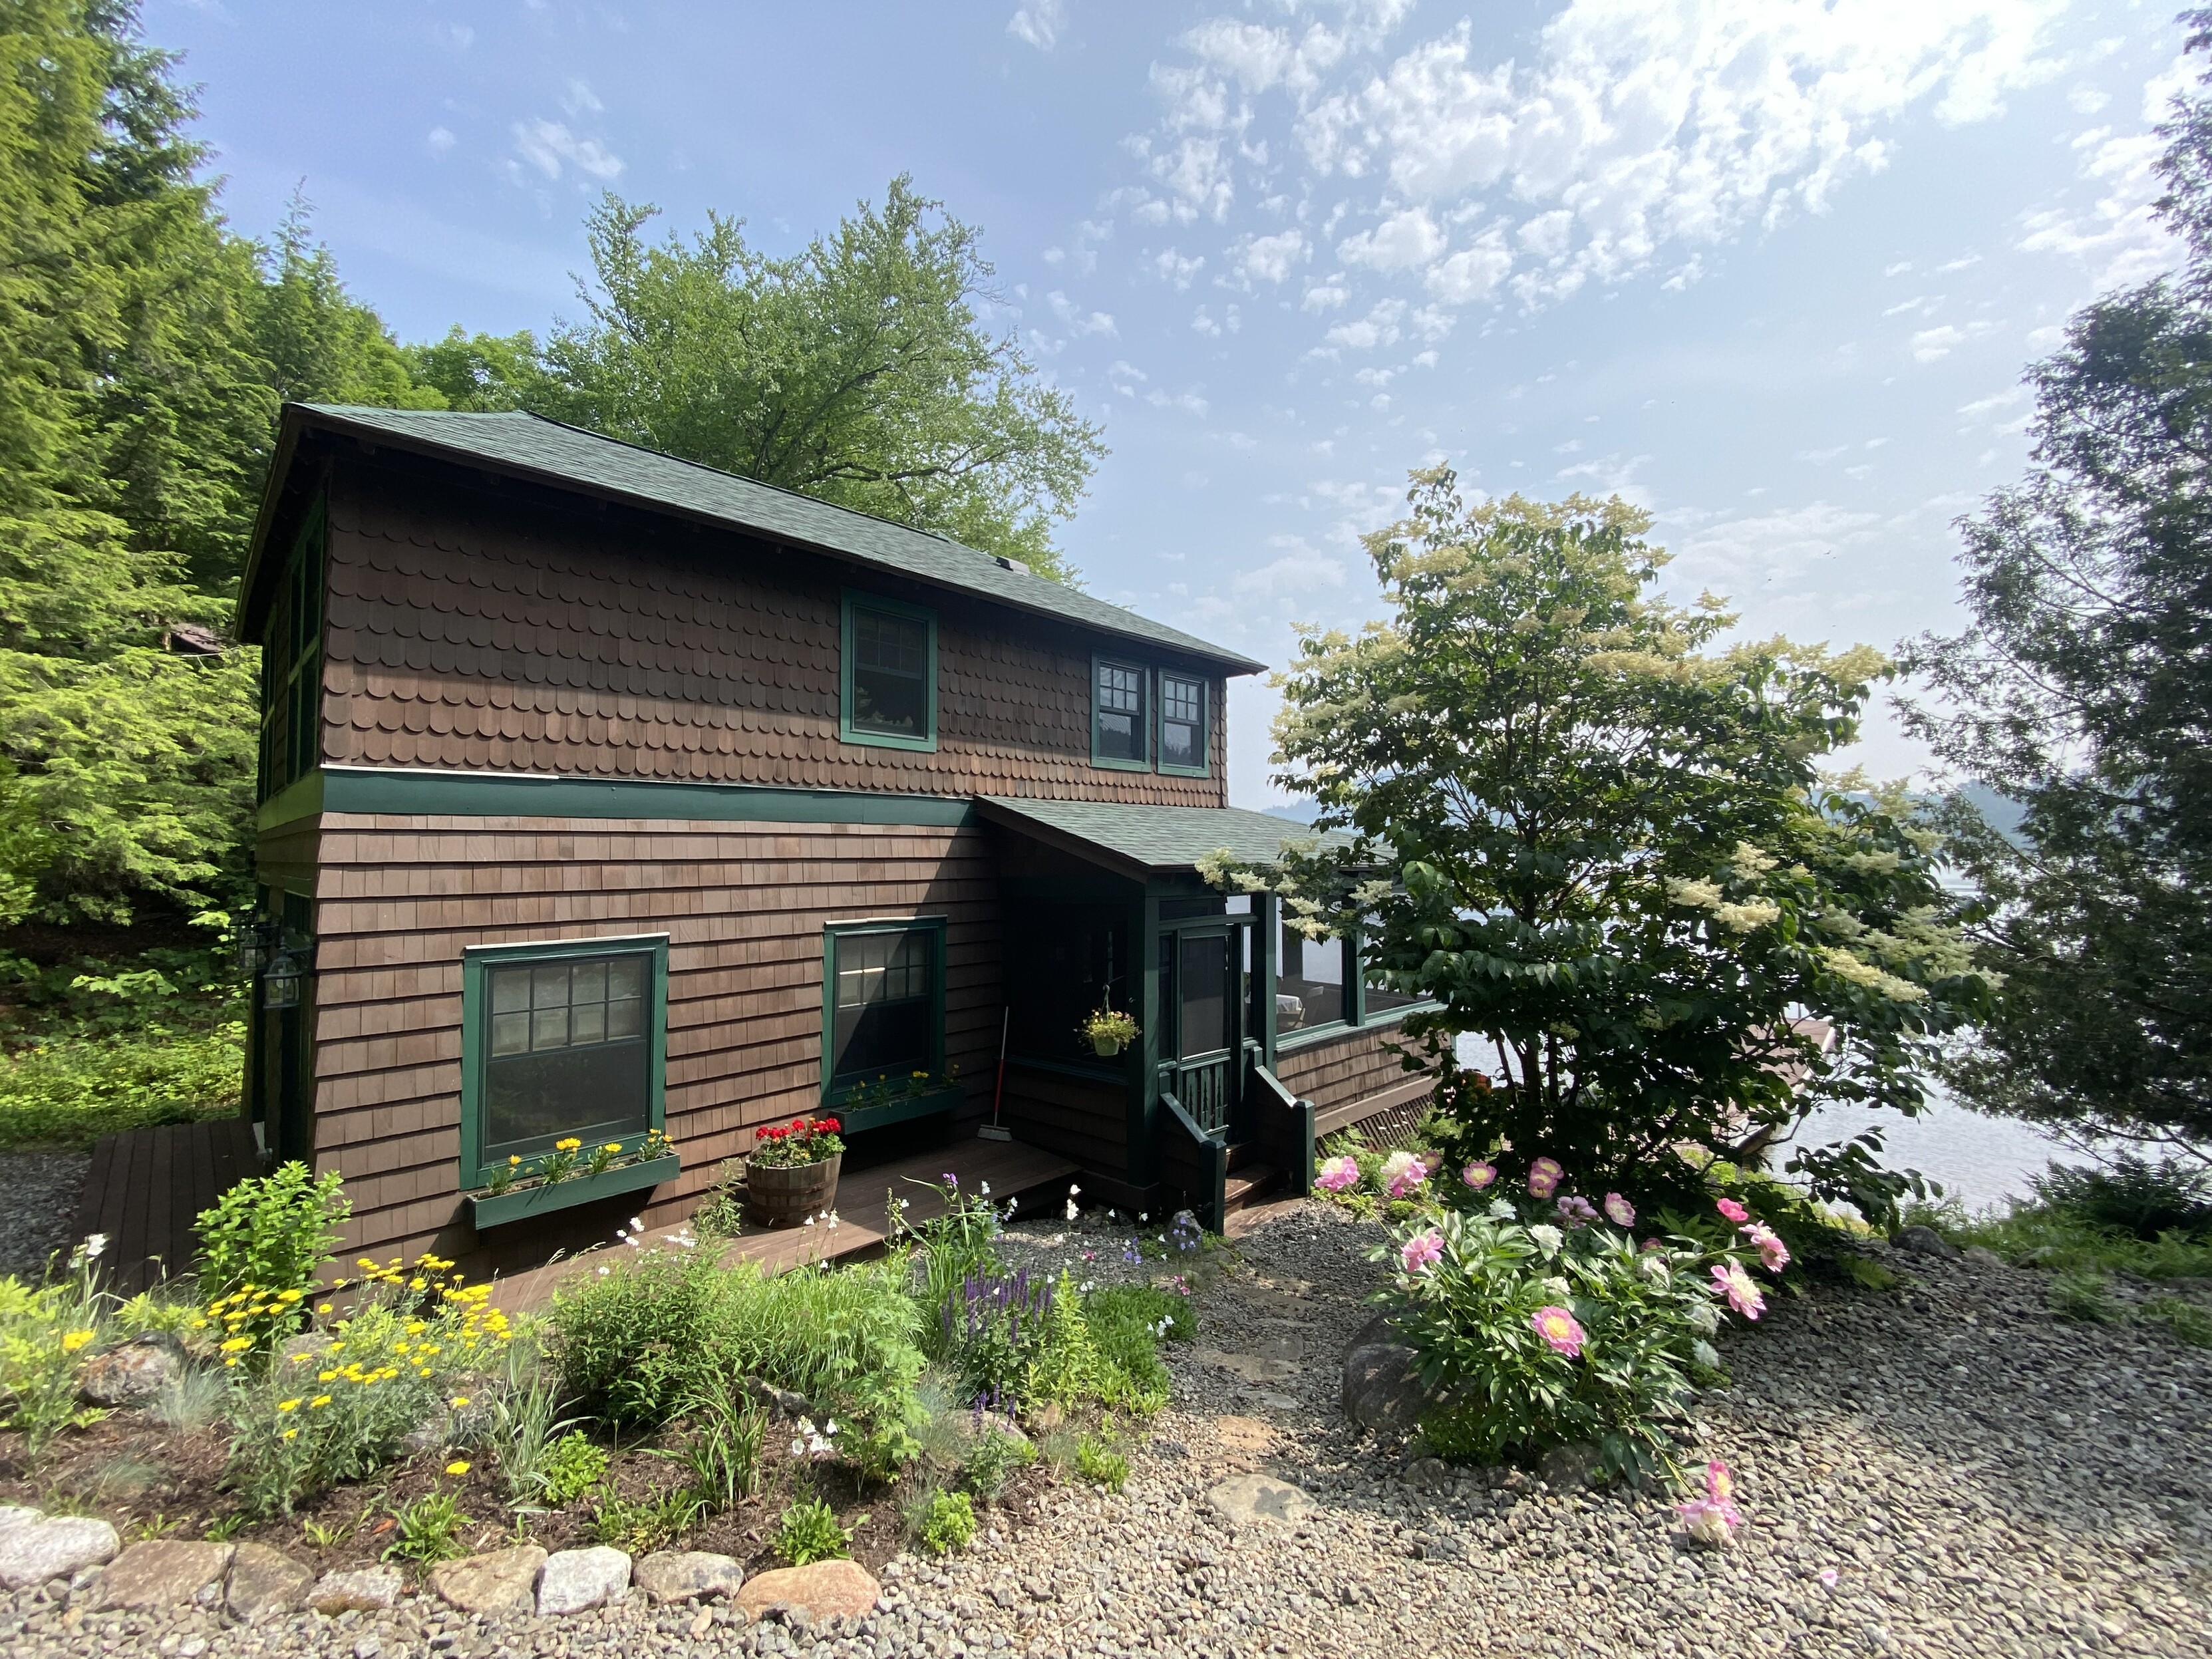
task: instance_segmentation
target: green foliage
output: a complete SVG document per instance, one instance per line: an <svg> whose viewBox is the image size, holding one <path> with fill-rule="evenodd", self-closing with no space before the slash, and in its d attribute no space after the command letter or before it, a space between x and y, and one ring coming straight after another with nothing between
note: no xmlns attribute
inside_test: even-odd
<svg viewBox="0 0 2212 1659"><path fill-rule="evenodd" d="M594 1543L621 1548L636 1556L666 1547L690 1531L707 1505L695 1491L680 1487L637 1499L624 1499L610 1488L603 1488L588 1530Z"/></svg>
<svg viewBox="0 0 2212 1659"><path fill-rule="evenodd" d="M235 1116L241 1103L245 1026L229 1021L205 1032L176 1032L156 1024L138 1032L103 1036L51 1038L0 1060L0 1148L50 1147L88 1148L102 1134L139 1127Z"/></svg>
<svg viewBox="0 0 2212 1659"><path fill-rule="evenodd" d="M2143 1304L2144 1316L2165 1322L2179 1340L2196 1347L2212 1347L2212 1310L2179 1297L2158 1297L2146 1299Z"/></svg>
<svg viewBox="0 0 2212 1659"><path fill-rule="evenodd" d="M1722 646L1735 620L1711 599L1683 611L1656 596L1665 556L1642 539L1648 519L1620 501L1464 504L1448 467L1414 474L1410 518L1367 538L1392 614L1357 637L1310 629L1287 675L1276 733L1286 786L1318 799L1317 828L1348 827L1354 844L1293 854L1277 872L1209 860L1206 873L1227 889L1283 891L1291 922L1317 936L1360 925L1380 982L1443 1005L1405 1020L1408 1065L1434 1075L1469 1148L1556 1157L1607 1186L1694 1185L1666 1154L1681 1144L1748 1159L1823 1099L1917 1111L1936 1040L1971 1017L1984 1000L1923 830L1899 795L1822 785L1815 759L1851 741L1881 657L1774 641ZM1504 1058L1497 1088L1455 1087L1455 1038L1477 1033ZM1830 1152L1792 1163L1823 1195L1864 1195L1865 1175ZM1826 1023L1837 1041L1826 1048L1805 1018Z"/></svg>
<svg viewBox="0 0 2212 1659"><path fill-rule="evenodd" d="M270 1296L312 1289L351 1210L337 1170L315 1177L305 1164L290 1161L265 1176L249 1178L228 1188L194 1223L201 1247L197 1266L200 1291L210 1303L248 1286ZM292 1327L288 1322L271 1329L276 1335Z"/></svg>
<svg viewBox="0 0 2212 1659"><path fill-rule="evenodd" d="M2123 1152L2106 1167L2051 1165L2043 1176L2029 1177L2030 1188L2043 1207L2075 1215L2088 1224L2127 1233L2138 1240L2153 1243L2169 1232L2206 1235L2212 1243L2212 1168L2186 1165L2171 1159L2156 1165Z"/></svg>
<svg viewBox="0 0 2212 1659"><path fill-rule="evenodd" d="M460 1558L469 1553L459 1536L462 1528L471 1523L469 1517L459 1511L457 1499L448 1492L435 1491L422 1495L389 1512L397 1524L394 1541L384 1551L384 1559L410 1561L423 1566Z"/></svg>
<svg viewBox="0 0 2212 1659"><path fill-rule="evenodd" d="M0 1424L22 1435L26 1456L34 1463L58 1435L86 1420L78 1407L77 1382L83 1362L90 1358L106 1328L116 1298L99 1289L95 1258L82 1245L71 1256L69 1273L35 1290L11 1276L0 1276Z"/></svg>
<svg viewBox="0 0 2212 1659"><path fill-rule="evenodd" d="M714 1379L704 1392L693 1395L685 1407L690 1436L681 1451L659 1454L684 1465L690 1475L690 1490L710 1512L724 1512L758 1492L761 1481L761 1459L768 1424L767 1413L744 1394L741 1387L726 1376Z"/></svg>
<svg viewBox="0 0 2212 1659"><path fill-rule="evenodd" d="M2099 299L2069 320L2063 345L2027 373L2035 397L2030 470L1963 526L1965 632L1915 641L1906 660L1936 695L1907 714L1911 728L1959 773L2019 811L2017 825L1994 825L1963 791L1948 804L1949 856L1981 891L1977 945L2003 985L1990 1020L1948 1068L1951 1086L1967 1104L2043 1123L2087 1152L2112 1139L2204 1152L2212 1143L2212 757L2203 737L2212 716L2212 659L2203 647L2212 554L2212 458L2203 439L2212 407L2212 101L2202 80L2178 103L2159 168L2169 191L2157 208L2184 245L2180 270ZM2192 52L2212 44L2212 11L2188 11Z"/></svg>
<svg viewBox="0 0 2212 1659"><path fill-rule="evenodd" d="M785 1509L779 1519L772 1545L775 1553L791 1565L802 1566L818 1561L848 1557L852 1534L838 1523L834 1510L819 1498L796 1500Z"/></svg>
<svg viewBox="0 0 2212 1659"><path fill-rule="evenodd" d="M702 1253L648 1249L625 1253L605 1275L580 1275L558 1293L549 1320L565 1388L607 1420L626 1427L657 1427L679 1415L687 1401L719 1380L757 1376L825 1405L904 1395L924 1362L915 1342L921 1320L903 1289L904 1263L888 1261L766 1276L750 1262L722 1271Z"/></svg>
<svg viewBox="0 0 2212 1659"><path fill-rule="evenodd" d="M1127 1457L1095 1436L1085 1435L1077 1444L1074 1466L1080 1479L1118 1493L1126 1483L1129 1471Z"/></svg>
<svg viewBox="0 0 2212 1659"><path fill-rule="evenodd" d="M795 258L774 259L746 243L741 222L714 215L697 237L648 246L641 234L656 210L607 198L586 222L595 274L585 321L556 331L533 360L520 340L449 339L417 355L421 368L480 406L507 403L1025 561L1040 574L1065 578L1050 531L1071 514L1104 448L1067 393L1043 380L1012 334L992 338L975 313L991 290L977 234L917 194L905 177L893 179L881 208L866 204Z"/></svg>
<svg viewBox="0 0 2212 1659"><path fill-rule="evenodd" d="M508 1503L516 1508L561 1507L597 1482L604 1473L605 1460L586 1472L564 1467L557 1459L568 1441L559 1438L575 1419L561 1418L563 1407L554 1369L544 1362L534 1340L511 1340L506 1349L499 1382L490 1391L486 1438L495 1452ZM589 1443L572 1435L588 1462ZM570 1448L568 1456L574 1460L579 1449Z"/></svg>
<svg viewBox="0 0 2212 1659"><path fill-rule="evenodd" d="M994 1428L975 1437L962 1464L962 1476L972 1492L987 1502L994 1501L1013 1474L1036 1461L1036 1449L1024 1438Z"/></svg>
<svg viewBox="0 0 2212 1659"><path fill-rule="evenodd" d="M611 1459L607 1451L591 1442L581 1431L572 1431L551 1443L535 1470L535 1493L548 1509L561 1509L597 1486L605 1474Z"/></svg>
<svg viewBox="0 0 2212 1659"><path fill-rule="evenodd" d="M919 1506L911 1528L922 1548L930 1554L942 1557L966 1548L975 1539L979 1527L969 1495L940 1491L931 1492Z"/></svg>

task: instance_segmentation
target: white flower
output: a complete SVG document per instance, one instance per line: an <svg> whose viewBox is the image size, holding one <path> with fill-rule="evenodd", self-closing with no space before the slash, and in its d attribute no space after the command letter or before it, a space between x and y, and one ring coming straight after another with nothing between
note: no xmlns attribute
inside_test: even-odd
<svg viewBox="0 0 2212 1659"><path fill-rule="evenodd" d="M1071 1197L1066 1206L1065 1214L1066 1221L1074 1222L1079 1218L1079 1209L1074 1199Z"/></svg>
<svg viewBox="0 0 2212 1659"><path fill-rule="evenodd" d="M611 1270L606 1265L600 1265L597 1270L599 1276L607 1276Z"/></svg>
<svg viewBox="0 0 2212 1659"><path fill-rule="evenodd" d="M816 1224L816 1218L811 1213L804 1218L804 1224L810 1227Z"/></svg>
<svg viewBox="0 0 2212 1659"><path fill-rule="evenodd" d="M1139 1225L1146 1224L1149 1220L1148 1212L1140 1212L1137 1219Z"/></svg>
<svg viewBox="0 0 2212 1659"><path fill-rule="evenodd" d="M631 1231L635 1232L642 1232L643 1225L641 1218L633 1217L630 1220L629 1226Z"/></svg>
<svg viewBox="0 0 2212 1659"><path fill-rule="evenodd" d="M991 1188L988 1182L983 1182L979 1184L979 1196L988 1197L991 1192Z"/></svg>
<svg viewBox="0 0 2212 1659"><path fill-rule="evenodd" d="M1073 1197L1079 1194L1082 1190L1079 1185L1071 1184L1068 1189L1070 1196Z"/></svg>
<svg viewBox="0 0 2212 1659"><path fill-rule="evenodd" d="M1709 1343L1701 1339L1694 1341L1692 1346L1692 1355L1697 1363L1709 1369L1718 1370L1720 1366L1720 1358L1716 1349Z"/></svg>
<svg viewBox="0 0 2212 1659"><path fill-rule="evenodd" d="M834 1211L826 1212L827 1225L833 1230L840 1224L838 1214Z"/></svg>
<svg viewBox="0 0 2212 1659"><path fill-rule="evenodd" d="M1514 1219L1516 1214L1514 1206L1509 1201L1502 1199L1492 1202L1486 1212L1491 1219L1509 1221Z"/></svg>
<svg viewBox="0 0 2212 1659"><path fill-rule="evenodd" d="M106 1249L108 1241L106 1234L95 1232L86 1237L83 1243L84 1255L88 1260L96 1260Z"/></svg>
<svg viewBox="0 0 2212 1659"><path fill-rule="evenodd" d="M1563 1235L1559 1229L1546 1224L1537 1224L1528 1229L1529 1235L1538 1244L1545 1256L1549 1257L1558 1251L1563 1241Z"/></svg>
<svg viewBox="0 0 2212 1659"><path fill-rule="evenodd" d="M790 1455L795 1459L802 1457L805 1455L805 1446L801 1439L794 1437L790 1445Z"/></svg>
<svg viewBox="0 0 2212 1659"><path fill-rule="evenodd" d="M823 1431L825 1437L833 1437L839 1431L833 1418L825 1421Z"/></svg>

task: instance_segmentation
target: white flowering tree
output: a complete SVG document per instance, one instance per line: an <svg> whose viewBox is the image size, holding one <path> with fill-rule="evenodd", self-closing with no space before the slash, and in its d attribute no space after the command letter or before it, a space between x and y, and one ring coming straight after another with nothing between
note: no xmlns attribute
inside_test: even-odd
<svg viewBox="0 0 2212 1659"><path fill-rule="evenodd" d="M1366 538L1392 614L1357 635L1310 629L1281 684L1278 781L1318 801L1318 827L1351 831L1352 846L1311 848L1269 872L1217 860L1211 873L1224 887L1279 890L1293 926L1332 932L1365 915L1366 955L1390 988L1441 1005L1406 1021L1407 1063L1437 1073L1449 1152L1482 1157L1503 1137L1523 1160L1548 1154L1595 1182L1663 1187L1676 1146L1755 1158L1824 1097L1917 1111L1935 1042L1975 1016L1988 992L1971 968L1924 830L1899 793L1820 777L1820 757L1851 740L1871 685L1889 666L1874 650L1723 641L1735 620L1710 595L1685 610L1656 595L1665 555L1643 540L1649 519L1620 500L1462 504L1449 468L1414 474L1408 519ZM1876 1214L1890 1213L1906 1183L1875 1166L1879 1142L1796 1152L1790 1167ZM1499 1057L1492 1077L1462 1077L1451 1056L1462 1032L1478 1033Z"/></svg>

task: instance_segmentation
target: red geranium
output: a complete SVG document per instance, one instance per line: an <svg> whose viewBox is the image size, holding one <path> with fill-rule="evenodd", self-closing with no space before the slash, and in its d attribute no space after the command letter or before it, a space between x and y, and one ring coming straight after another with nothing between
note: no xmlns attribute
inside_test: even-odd
<svg viewBox="0 0 2212 1659"><path fill-rule="evenodd" d="M844 1148L838 1133L841 1126L837 1119L802 1117L783 1126L763 1126L757 1130L751 1160L763 1167L787 1167L821 1163L842 1153Z"/></svg>

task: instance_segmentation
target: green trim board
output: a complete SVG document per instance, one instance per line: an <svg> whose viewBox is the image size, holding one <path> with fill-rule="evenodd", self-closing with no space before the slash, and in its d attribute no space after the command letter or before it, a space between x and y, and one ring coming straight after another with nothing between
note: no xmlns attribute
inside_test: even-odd
<svg viewBox="0 0 2212 1659"><path fill-rule="evenodd" d="M1414 1012L1432 1011L1443 1005L1425 1000L1379 1012L1358 1023L1339 1022L1278 1036L1276 1048L1278 1054L1289 1054L1394 1026Z"/></svg>
<svg viewBox="0 0 2212 1659"><path fill-rule="evenodd" d="M823 1109L842 1111L844 1093L866 1079L848 1074L842 1080L833 1073L840 941L860 936L927 931L932 934L932 1007L929 1017L931 1049L927 1070L941 1073L945 1064L946 934L947 917L940 915L830 921L823 927L820 1091Z"/></svg>
<svg viewBox="0 0 2212 1659"><path fill-rule="evenodd" d="M837 1109L842 1133L848 1134L863 1133L894 1123L951 1111L965 1103L965 1091L955 1085L900 1099L864 1106L840 1105Z"/></svg>
<svg viewBox="0 0 2212 1659"><path fill-rule="evenodd" d="M1147 772L1153 770L1152 673L1148 664L1138 659L1113 653L1093 653L1090 672L1091 718L1090 721L1091 763L1095 769ZM1130 677L1139 705L1135 712L1139 730L1138 742L1144 753L1139 757L1110 757L1102 753L1100 734L1102 716L1107 712L1103 706L1101 681L1103 672L1110 668Z"/></svg>
<svg viewBox="0 0 2212 1659"><path fill-rule="evenodd" d="M606 1170L597 1176L579 1176L560 1182L497 1194L473 1194L467 1200L471 1225L480 1231L501 1224L650 1188L674 1178L681 1170L681 1159L673 1152L643 1163Z"/></svg>
<svg viewBox="0 0 2212 1659"><path fill-rule="evenodd" d="M844 743L923 752L935 752L938 748L938 637L936 613L929 609L847 588L841 596L841 628L839 735ZM919 737L869 729L856 720L855 671L860 666L856 623L865 612L902 623L919 623L924 630L922 678L924 700L923 732Z"/></svg>
<svg viewBox="0 0 2212 1659"><path fill-rule="evenodd" d="M972 799L708 782L450 771L424 768L386 769L326 765L263 805L257 823L264 831L319 812L419 816L661 819L791 823L819 823L961 828L974 821Z"/></svg>
<svg viewBox="0 0 2212 1659"><path fill-rule="evenodd" d="M485 1186L490 1172L483 1162L483 1065L487 1057L485 1033L490 1011L487 999L487 971L492 966L599 955L634 953L651 956L649 1006L647 1019L647 1129L619 1136L625 1152L633 1152L648 1132L665 1129L668 934L656 933L568 939L466 947L464 951L459 1184L464 1190ZM555 1136L546 1136L544 1150L550 1150ZM568 1132L573 1133L591 1127L579 1124Z"/></svg>

